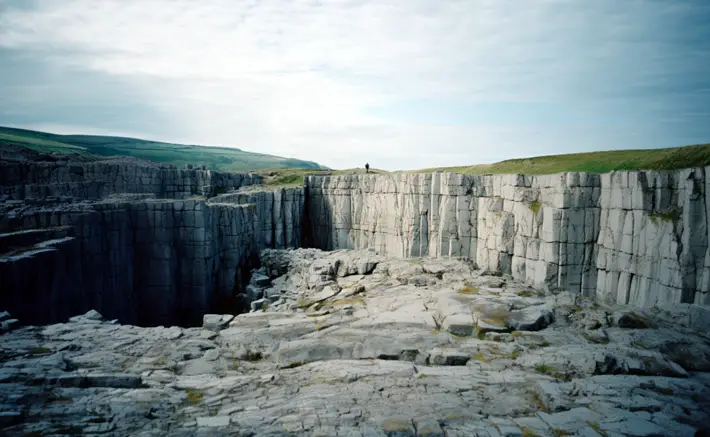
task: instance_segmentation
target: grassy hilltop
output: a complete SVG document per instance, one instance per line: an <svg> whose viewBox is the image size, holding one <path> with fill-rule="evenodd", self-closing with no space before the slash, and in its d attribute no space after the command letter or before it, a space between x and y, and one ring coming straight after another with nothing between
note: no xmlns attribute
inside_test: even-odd
<svg viewBox="0 0 710 437"><path fill-rule="evenodd" d="M364 169L332 170L313 162L243 151L235 148L213 147L164 143L131 138L82 135L61 135L18 129L0 127L0 147L4 142L19 145L43 152L87 154L106 156L129 156L181 166L185 164L206 165L212 169L226 171L252 171L263 175L265 185L278 186L294 186L302 184L306 174L345 174L364 173ZM578 172L603 173L618 170L669 170L710 165L710 143L682 147L658 149L620 150L542 156L507 160L496 163L465 166L433 168L405 171L409 173L426 173L441 171L469 174L551 174L563 172ZM383 170L371 169L371 173L388 173Z"/></svg>
<svg viewBox="0 0 710 437"><path fill-rule="evenodd" d="M77 153L83 155L116 156L129 156L173 165L181 167L185 164L206 165L211 169L225 171L244 171L269 168L298 168L321 169L325 167L313 162L244 151L236 148L218 147L209 147L197 145L188 145L158 142L132 138L88 135L61 135L29 130L0 127L0 145L5 144L19 145L45 153Z"/></svg>
<svg viewBox="0 0 710 437"><path fill-rule="evenodd" d="M710 165L710 144L702 144L675 148L607 151L555 155L506 160L496 163L454 167L443 167L404 171L404 173L428 173L440 171L468 174L550 174L564 172L578 172L603 173L618 170L669 170ZM304 174L345 174L364 173L364 169L354 169L333 171L329 170L314 171L307 169L271 169L258 172L265 176L265 184L283 186L302 184ZM386 173L386 170L370 170L375 173Z"/></svg>
<svg viewBox="0 0 710 437"><path fill-rule="evenodd" d="M619 170L670 170L710 165L710 144L701 144L682 147L658 149L621 150L553 155L507 160L496 163L456 167L444 167L419 170L414 172L424 172L445 171L469 174L551 174L563 172L575 172L604 173Z"/></svg>

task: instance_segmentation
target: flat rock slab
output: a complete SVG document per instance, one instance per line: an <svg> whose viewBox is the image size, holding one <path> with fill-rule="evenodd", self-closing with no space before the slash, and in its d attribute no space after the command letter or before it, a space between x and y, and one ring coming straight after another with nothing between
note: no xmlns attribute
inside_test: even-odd
<svg viewBox="0 0 710 437"><path fill-rule="evenodd" d="M352 355L353 345L341 344L333 344L317 339L304 339L280 344L277 354L277 361L280 367L296 367L310 362L337 359L344 359L348 358Z"/></svg>
<svg viewBox="0 0 710 437"><path fill-rule="evenodd" d="M547 327L554 321L554 310L552 306L548 304L544 305L540 305L530 306L524 309L517 311L512 311L506 321L506 325L513 330L522 331L538 331Z"/></svg>
<svg viewBox="0 0 710 437"><path fill-rule="evenodd" d="M526 289L509 278L499 293L464 288L493 280L459 260L380 260L371 274L336 277L341 264L362 255L306 250L279 252L287 262L283 277L275 277L282 267L264 264L272 279L271 286L280 291L282 305L271 305L268 311L229 316L208 315L206 327L178 328L123 326L104 321L94 314L79 316L76 322L18 329L2 336L0 377L1 435L132 435L148 437L228 436L237 433L268 436L418 436L441 437L556 435L599 436L595 430L617 437L660 435L694 436L696 429L710 422L710 376L701 372L686 372L694 365L706 367L706 335L670 323L654 314L648 329L620 327L608 314L630 312L628 308L598 303L569 293L546 296L518 292ZM322 299L317 312L306 311L298 301L315 295ZM417 278L418 285L400 285L406 278ZM473 326L487 333L472 337ZM311 270L311 263L323 258L319 268ZM340 286L354 290L333 294ZM314 289L308 279L320 281Z"/></svg>
<svg viewBox="0 0 710 437"><path fill-rule="evenodd" d="M201 427L211 428L222 427L226 427L230 425L230 416L213 416L209 417L197 417L197 426L203 428Z"/></svg>
<svg viewBox="0 0 710 437"><path fill-rule="evenodd" d="M211 330L216 331L224 329L228 327L230 322L234 319L234 315L225 314L221 315L215 314L205 314L203 317L203 328Z"/></svg>

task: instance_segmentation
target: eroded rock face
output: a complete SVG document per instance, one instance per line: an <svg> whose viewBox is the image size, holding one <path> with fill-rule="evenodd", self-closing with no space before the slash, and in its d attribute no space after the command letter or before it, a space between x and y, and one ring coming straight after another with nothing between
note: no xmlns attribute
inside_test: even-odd
<svg viewBox="0 0 710 437"><path fill-rule="evenodd" d="M304 189L264 190L254 186L262 179L257 175L215 172L205 169L182 169L135 159L55 156L4 146L0 152L0 308L6 308L28 324L54 323L94 308L110 318L141 325L177 324L199 326L205 312L248 310L250 301L255 300L245 288L262 249L296 247L302 243L300 231L304 202Z"/></svg>
<svg viewBox="0 0 710 437"><path fill-rule="evenodd" d="M69 228L69 236L24 247L0 259L0 278L3 284L0 302L26 324L53 323L95 307L109 318L142 325L177 324L201 325L203 314L220 303L228 304L231 298L248 281L248 271L256 265L259 248L255 246L257 227L253 206L211 204L202 200L163 200L149 199L135 202L105 201L79 204L74 208L24 210L13 219L17 224L48 228L59 225Z"/></svg>
<svg viewBox="0 0 710 437"><path fill-rule="evenodd" d="M710 239L708 235L710 211L710 169L706 167L669 172L617 172L606 174L566 173L543 176L506 175L464 175L448 173L422 174L315 176L307 177L309 226L312 246L324 249L373 249L381 255L404 257L457 257L473 260L481 269L494 273L510 274L514 279L542 288L578 292L609 302L647 307L684 303L707 305L710 301Z"/></svg>
<svg viewBox="0 0 710 437"><path fill-rule="evenodd" d="M261 179L258 175L220 172L203 169L179 169L169 165L162 165L147 161L122 157L108 157L97 161L55 160L36 161L25 159L0 159L0 195L5 195L15 200L32 199L43 199L49 197L67 197L79 199L102 199L115 193L142 193L151 194L158 198L182 199L196 195L211 196L219 192L260 183Z"/></svg>
<svg viewBox="0 0 710 437"><path fill-rule="evenodd" d="M0 435L65 434L212 436L250 435L267 436L400 436L599 435L631 436L644 435L690 436L710 421L710 383L708 361L694 360L694 368L686 367L695 355L706 353L707 336L661 314L637 309L633 316L649 321L646 326L617 325L622 308L564 292L555 295L531 288L508 277L489 277L458 260L407 261L378 257L373 271L339 276L336 266L375 256L367 252L322 252L311 248L292 251L267 250L263 254L263 268L251 283L277 298L265 309L238 315L207 315L201 328L141 328L117 323L94 311L63 323L40 327L24 327L3 335L0 344L0 404L6 414L0 421ZM315 264L333 276L328 293L309 282ZM413 267L424 280L422 285L402 284L397 278ZM475 324L479 318L504 327L504 332L489 332ZM473 315L468 322L444 323L450 316ZM605 342L588 333L605 331ZM593 319L602 326L588 327Z"/></svg>

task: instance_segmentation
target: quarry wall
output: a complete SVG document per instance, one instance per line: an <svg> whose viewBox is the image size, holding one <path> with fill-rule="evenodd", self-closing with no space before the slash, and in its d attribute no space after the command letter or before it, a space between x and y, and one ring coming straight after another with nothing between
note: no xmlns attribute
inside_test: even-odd
<svg viewBox="0 0 710 437"><path fill-rule="evenodd" d="M259 252L266 248L300 247L300 225L302 221L304 189L253 190L246 194L226 194L209 199L156 199L143 195L125 194L94 202L73 199L74 203L42 204L41 199L25 199L21 208L0 216L0 307L9 309L26 323L40 324L57 322L92 309L122 322L146 326L161 325L201 325L203 314L216 311L237 313L249 307L244 292L252 269L259 266Z"/></svg>
<svg viewBox="0 0 710 437"><path fill-rule="evenodd" d="M710 167L668 172L617 172L605 174L568 173L540 176L510 175L465 175L448 173L418 174L311 176L306 179L309 245L329 250L371 248L381 254L404 257L458 257L470 259L486 271L507 274L535 286L583 293L605 301L642 307L687 303L710 304L710 258L708 227L710 212Z"/></svg>
<svg viewBox="0 0 710 437"><path fill-rule="evenodd" d="M67 237L51 238L30 250L15 256L5 257L0 264L3 304L24 319L37 323L62 320L93 308L122 322L142 325L179 324L198 324L205 312L220 305L229 306L233 295L239 293L239 284L248 281L249 270L258 264L255 234L256 217L254 205L209 205L205 201L187 200L153 200L139 202L117 203L109 202L95 204L87 211L37 211L22 216L15 227L69 229Z"/></svg>
<svg viewBox="0 0 710 437"><path fill-rule="evenodd" d="M244 288L263 248L371 249L380 254L399 257L454 257L468 259L490 273L506 274L536 287L577 292L605 301L641 307L687 304L710 305L710 196L709 167L666 172L617 172L606 174L566 173L542 176L508 175L412 174L307 176L304 187L271 190L255 187L260 177L111 160L76 164L3 161L0 170L0 306L28 324L52 323L94 308L110 318L138 325L198 324L204 312L233 312L246 305Z"/></svg>
<svg viewBox="0 0 710 437"><path fill-rule="evenodd" d="M69 163L64 161L50 162L38 162L26 160L3 161L0 167L0 195L8 196L15 200L28 199L40 199L52 196L63 196L84 199L100 199L115 193L149 193L158 198L185 198L197 195L211 196L229 189L261 183L260 175L249 174L226 173L203 169L179 169L172 166L156 164L144 161L121 158L102 161Z"/></svg>

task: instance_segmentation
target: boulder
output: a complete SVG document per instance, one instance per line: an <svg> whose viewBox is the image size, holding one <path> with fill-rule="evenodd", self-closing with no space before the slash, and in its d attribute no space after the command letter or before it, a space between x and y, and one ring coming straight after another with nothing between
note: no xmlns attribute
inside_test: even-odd
<svg viewBox="0 0 710 437"><path fill-rule="evenodd" d="M645 329L650 327L651 323L649 319L634 312L615 312L612 317L614 324L622 328L635 329Z"/></svg>
<svg viewBox="0 0 710 437"><path fill-rule="evenodd" d="M214 331L218 331L224 329L228 327L230 322L234 319L234 315L225 314L221 315L215 314L205 314L203 317L203 328L208 329Z"/></svg>
<svg viewBox="0 0 710 437"><path fill-rule="evenodd" d="M334 287L329 285L324 287L321 291L305 299L305 301L302 306L308 306L319 303L335 296L339 293L338 289Z"/></svg>
<svg viewBox="0 0 710 437"><path fill-rule="evenodd" d="M253 301L262 298L264 294L264 290L263 289L252 284L248 284L246 288L246 296L249 301Z"/></svg>
<svg viewBox="0 0 710 437"><path fill-rule="evenodd" d="M70 323L101 323L105 320L103 316L97 311L92 309L86 313L87 314L71 317L69 320Z"/></svg>
<svg viewBox="0 0 710 437"><path fill-rule="evenodd" d="M251 302L250 305L252 311L256 311L268 308L269 302L271 302L271 300L266 298L262 298Z"/></svg>
<svg viewBox="0 0 710 437"><path fill-rule="evenodd" d="M253 274L250 280L250 284L251 284L257 287L262 288L268 286L270 283L270 278L264 274L260 274L257 273Z"/></svg>
<svg viewBox="0 0 710 437"><path fill-rule="evenodd" d="M19 327L20 323L18 319L10 319L12 318L4 320L0 323L0 333L4 333L9 332Z"/></svg>
<svg viewBox="0 0 710 437"><path fill-rule="evenodd" d="M506 323L509 328L519 331L537 331L545 328L554 321L554 310L551 305L534 305L521 310L511 312Z"/></svg>

